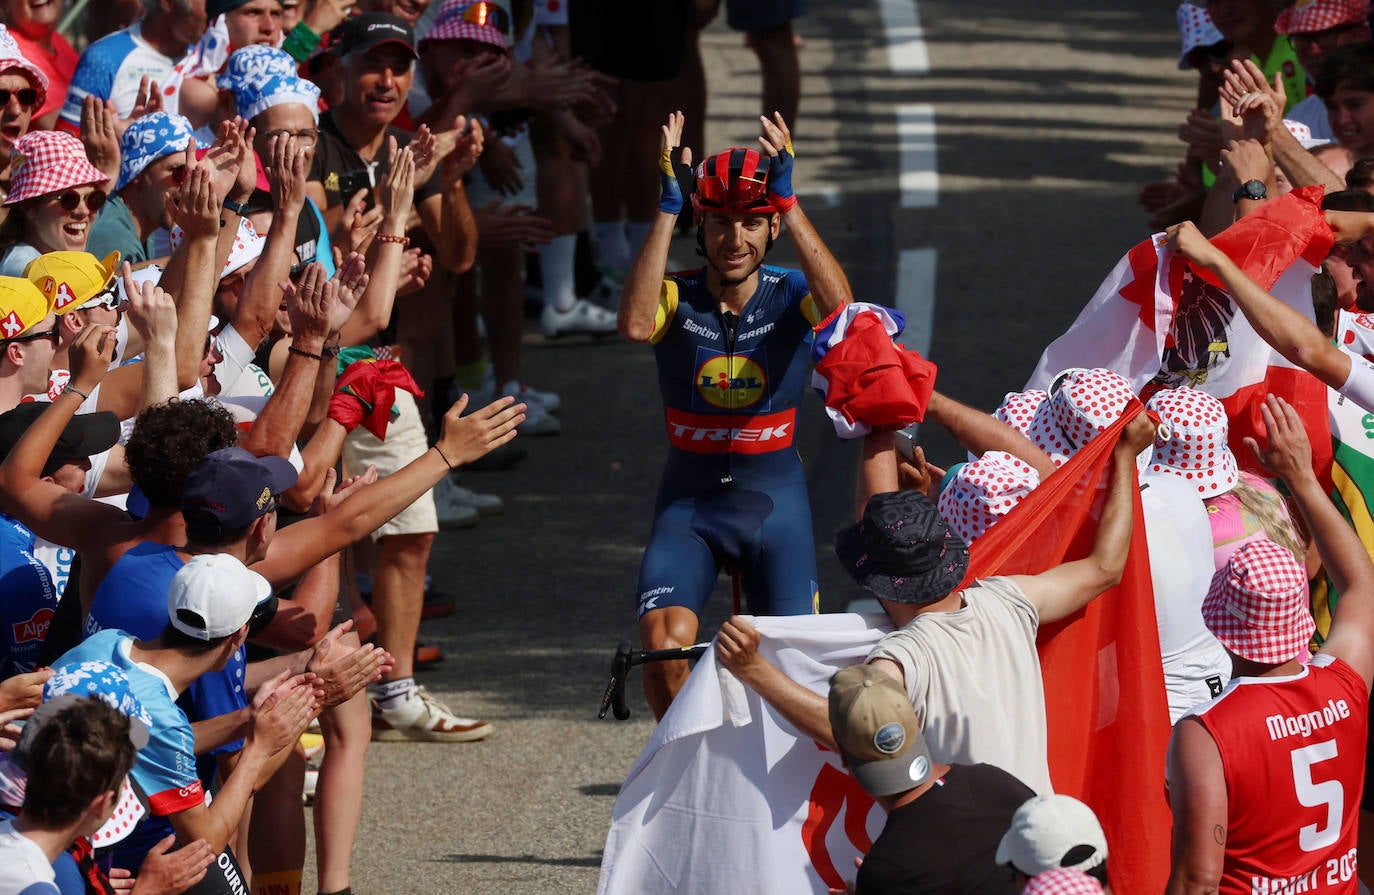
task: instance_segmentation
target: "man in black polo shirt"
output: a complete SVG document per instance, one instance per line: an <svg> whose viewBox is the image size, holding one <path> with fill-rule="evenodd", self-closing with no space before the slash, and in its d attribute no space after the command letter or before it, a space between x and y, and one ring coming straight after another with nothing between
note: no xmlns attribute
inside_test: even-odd
<svg viewBox="0 0 1374 895"><path fill-rule="evenodd" d="M319 137L308 178L310 190L325 202L327 222L337 221L341 206L362 188L370 191L390 173L391 153L414 141L417 168L414 207L440 262L456 272L471 266L477 234L461 183L461 173L450 169L442 179L434 174L441 156L453 150L455 140L407 133L392 124L402 112L414 77L414 35L407 21L388 13L366 13L341 24L334 50L341 58L343 100L319 118ZM492 728L482 720L460 717L413 681L414 646L422 609L425 573L438 524L432 495L427 493L372 535L379 546L374 574L373 608L378 624L377 642L396 657L395 668L373 687L373 739L457 742L484 738ZM344 459L354 470L375 464L380 475L390 475L429 449L420 415L409 393L397 390L399 415L388 428L384 442L359 427L345 444ZM405 232L379 232L376 239L384 243L406 240Z"/></svg>
<svg viewBox="0 0 1374 895"><path fill-rule="evenodd" d="M990 765L947 765L933 762L913 709L901 685L869 663L844 668L831 678L829 716L835 740L848 770L889 814L884 827L860 866L855 890L857 894L958 892L967 895L1015 895L1021 888L1010 867L995 862L998 846L1018 807L1035 793L1009 773Z"/></svg>

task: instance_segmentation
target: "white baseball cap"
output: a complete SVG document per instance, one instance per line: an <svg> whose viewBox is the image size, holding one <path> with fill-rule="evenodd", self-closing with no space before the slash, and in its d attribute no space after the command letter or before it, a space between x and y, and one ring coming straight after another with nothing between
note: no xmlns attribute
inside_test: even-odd
<svg viewBox="0 0 1374 895"><path fill-rule="evenodd" d="M270 599L273 592L270 583L262 576L252 571L236 558L227 554L204 554L193 556L174 576L168 595L168 611L171 624L182 633L199 640L208 641L233 634L248 623L258 605Z"/></svg>
<svg viewBox="0 0 1374 895"><path fill-rule="evenodd" d="M1108 857L1107 841L1099 821L1090 807L1077 799L1061 794L1033 797L1021 805L1014 814L1010 828L1000 841L995 858L997 864L1011 864L1013 868L1028 876L1034 877L1045 871L1060 868L1088 871L1104 862Z"/></svg>

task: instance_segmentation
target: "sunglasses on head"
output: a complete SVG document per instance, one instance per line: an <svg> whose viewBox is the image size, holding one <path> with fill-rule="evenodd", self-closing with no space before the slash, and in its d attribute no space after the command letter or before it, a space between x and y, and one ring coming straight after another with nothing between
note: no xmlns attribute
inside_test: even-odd
<svg viewBox="0 0 1374 895"><path fill-rule="evenodd" d="M511 22L510 15L506 10L495 3L482 1L472 4L463 9L460 15L462 21L471 24L492 27L504 33L509 31Z"/></svg>
<svg viewBox="0 0 1374 895"><path fill-rule="evenodd" d="M86 207L91 214L97 213L106 202L107 196L104 192L96 190L84 196L74 190L68 190L58 196L57 201L60 207L67 212L74 212L84 202Z"/></svg>
<svg viewBox="0 0 1374 895"><path fill-rule="evenodd" d="M33 108L38 102L38 91L33 88L23 88L18 90L0 89L0 107L8 106L12 97L16 98L22 108Z"/></svg>
<svg viewBox="0 0 1374 895"><path fill-rule="evenodd" d="M82 310L90 310L98 307L102 307L108 310L117 312L122 310L124 306L120 298L117 287L111 285L82 305Z"/></svg>

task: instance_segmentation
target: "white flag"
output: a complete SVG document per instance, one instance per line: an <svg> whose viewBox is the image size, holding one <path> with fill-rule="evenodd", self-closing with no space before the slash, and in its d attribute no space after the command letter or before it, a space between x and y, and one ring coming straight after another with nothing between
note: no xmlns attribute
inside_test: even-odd
<svg viewBox="0 0 1374 895"><path fill-rule="evenodd" d="M716 661L708 649L647 744L618 795L604 851L598 892L602 895L750 893L754 895L821 895L855 877L854 858L865 854L885 821L884 813L844 769L839 756L798 731ZM861 662L891 626L885 615L834 615L750 618L761 635L760 653L792 679L818 694L828 694L829 678L841 667Z"/></svg>

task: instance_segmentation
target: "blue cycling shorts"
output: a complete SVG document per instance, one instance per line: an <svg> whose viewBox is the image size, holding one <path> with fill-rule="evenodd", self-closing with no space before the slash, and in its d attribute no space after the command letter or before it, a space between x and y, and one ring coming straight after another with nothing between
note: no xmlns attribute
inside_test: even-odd
<svg viewBox="0 0 1374 895"><path fill-rule="evenodd" d="M669 501L659 509L641 565L638 584L638 616L655 609L681 605L700 615L723 567L738 570L750 613L762 615L802 615L818 613L818 588L811 514L804 482L771 487L767 492L734 487Z"/></svg>

